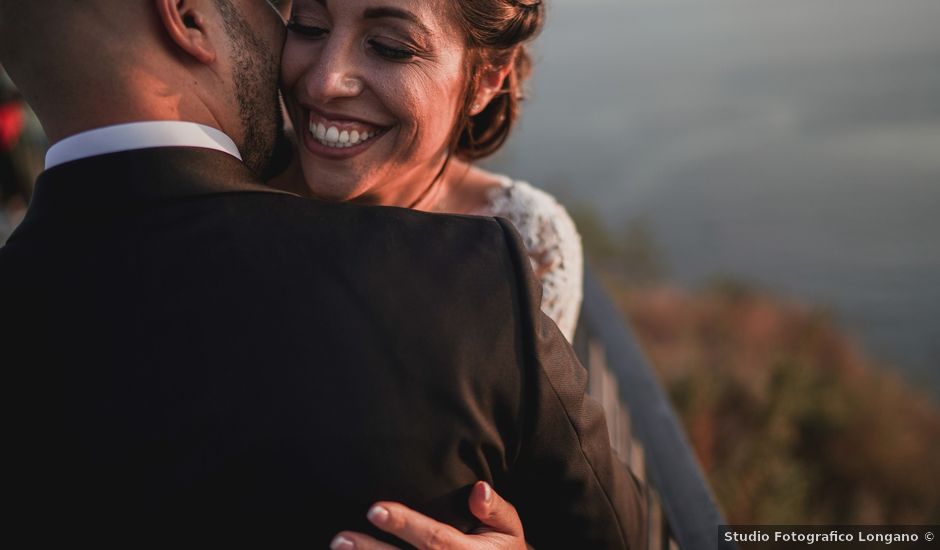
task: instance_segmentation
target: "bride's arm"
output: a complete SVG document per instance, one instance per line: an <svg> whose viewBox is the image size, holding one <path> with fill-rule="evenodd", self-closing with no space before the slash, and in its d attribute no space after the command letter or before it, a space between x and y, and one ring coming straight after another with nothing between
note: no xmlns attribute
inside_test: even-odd
<svg viewBox="0 0 940 550"><path fill-rule="evenodd" d="M583 295L583 253L581 240L574 223L565 209L557 203L553 201L544 206L545 210L539 217L538 239L528 251L535 272L542 287L541 310L553 320L569 342L572 342L580 311Z"/></svg>
<svg viewBox="0 0 940 550"><path fill-rule="evenodd" d="M572 341L581 306L583 290L583 252L581 238L572 219L564 207L552 196L544 191L525 182L513 181L492 194L486 213L509 220L521 236L533 271L541 284L542 295L541 310L553 320L568 340Z"/></svg>

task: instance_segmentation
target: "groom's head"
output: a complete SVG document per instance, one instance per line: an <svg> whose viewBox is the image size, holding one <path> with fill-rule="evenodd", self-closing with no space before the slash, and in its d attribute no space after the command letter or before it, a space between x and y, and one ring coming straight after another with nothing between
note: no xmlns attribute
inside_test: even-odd
<svg viewBox="0 0 940 550"><path fill-rule="evenodd" d="M249 167L259 172L271 154L278 129L279 108L277 94L278 65L284 30L279 15L266 0L0 0L0 60L39 116L52 141L95 127L142 120L186 120L218 127L234 139Z"/></svg>

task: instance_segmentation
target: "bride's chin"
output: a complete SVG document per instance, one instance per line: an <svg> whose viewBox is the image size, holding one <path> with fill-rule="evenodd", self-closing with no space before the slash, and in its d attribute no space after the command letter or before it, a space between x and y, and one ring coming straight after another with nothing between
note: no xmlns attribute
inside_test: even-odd
<svg viewBox="0 0 940 550"><path fill-rule="evenodd" d="M341 188L334 188L327 186L312 184L308 181L306 187L306 197L323 201L332 202L356 202L356 194L347 189Z"/></svg>
<svg viewBox="0 0 940 550"><path fill-rule="evenodd" d="M355 189L351 186L342 184L341 179L322 172L317 169L316 174L312 174L308 166L302 165L295 177L295 182L301 190L296 193L305 197L330 202L348 202L356 196Z"/></svg>

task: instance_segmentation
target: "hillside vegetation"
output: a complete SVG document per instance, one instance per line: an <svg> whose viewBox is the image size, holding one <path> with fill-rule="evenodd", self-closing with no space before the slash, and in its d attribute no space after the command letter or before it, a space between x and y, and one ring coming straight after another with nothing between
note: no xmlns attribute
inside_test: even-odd
<svg viewBox="0 0 940 550"><path fill-rule="evenodd" d="M584 240L586 254L625 313L680 416L697 455L730 523L746 524L858 523L863 524L940 524L940 407L929 395L906 382L888 366L877 364L844 332L824 309L792 302L743 284L727 281L692 291L668 283L669 268L647 223L639 218L612 233L593 210L575 207L571 210Z"/></svg>
<svg viewBox="0 0 940 550"><path fill-rule="evenodd" d="M903 382L897 375L867 359L825 313L787 303L737 285L724 284L693 293L666 286L624 287L615 293L680 414L699 459L730 522L764 524L835 523L923 524L940 522L940 410L930 398Z"/></svg>

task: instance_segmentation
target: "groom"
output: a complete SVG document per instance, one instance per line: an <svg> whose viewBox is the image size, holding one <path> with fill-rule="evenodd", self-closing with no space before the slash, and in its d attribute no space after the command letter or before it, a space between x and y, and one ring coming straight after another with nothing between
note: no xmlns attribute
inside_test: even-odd
<svg viewBox="0 0 940 550"><path fill-rule="evenodd" d="M584 397L585 374L556 327L539 313L539 290L518 237L504 221L309 201L263 187L257 178L270 156L277 130L276 76L283 30L275 11L263 0L0 0L0 59L37 113L53 145L26 218L0 253L0 288L16 289L2 311L7 467L3 491L16 510L7 522L38 542L60 534L105 545L187 541L299 540L323 548L339 528L369 531L362 512L377 498L399 501L466 531L476 525L465 504L476 479L487 480L516 505L534 547L605 548L638 545L645 528L641 492L610 451L600 407Z"/></svg>

